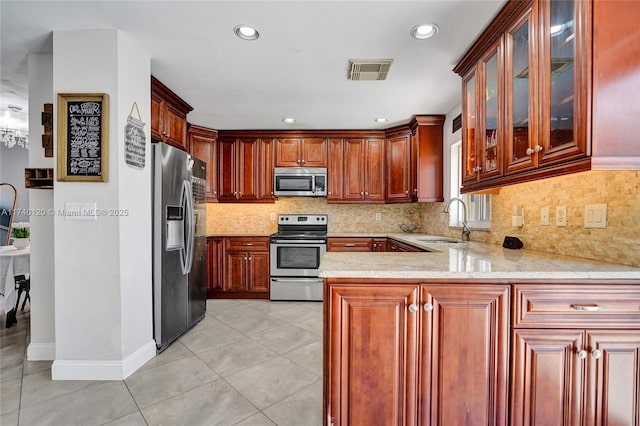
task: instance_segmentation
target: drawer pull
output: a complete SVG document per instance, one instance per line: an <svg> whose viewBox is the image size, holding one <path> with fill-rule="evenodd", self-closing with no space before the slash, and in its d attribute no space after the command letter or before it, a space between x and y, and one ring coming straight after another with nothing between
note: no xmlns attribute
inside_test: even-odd
<svg viewBox="0 0 640 426"><path fill-rule="evenodd" d="M244 243L241 245L246 246L253 246L253 243Z"/></svg>
<svg viewBox="0 0 640 426"><path fill-rule="evenodd" d="M572 303L571 308L577 311L584 311L591 312L600 311L601 307L597 305L577 305L573 304Z"/></svg>
<svg viewBox="0 0 640 426"><path fill-rule="evenodd" d="M345 243L345 247L355 247L355 243Z"/></svg>

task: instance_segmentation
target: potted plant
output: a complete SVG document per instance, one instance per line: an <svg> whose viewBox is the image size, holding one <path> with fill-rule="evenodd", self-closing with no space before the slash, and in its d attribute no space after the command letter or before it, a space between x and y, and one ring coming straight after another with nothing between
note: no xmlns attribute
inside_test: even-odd
<svg viewBox="0 0 640 426"><path fill-rule="evenodd" d="M12 226L13 246L17 249L21 250L29 246L30 228L30 224L27 222L14 222Z"/></svg>

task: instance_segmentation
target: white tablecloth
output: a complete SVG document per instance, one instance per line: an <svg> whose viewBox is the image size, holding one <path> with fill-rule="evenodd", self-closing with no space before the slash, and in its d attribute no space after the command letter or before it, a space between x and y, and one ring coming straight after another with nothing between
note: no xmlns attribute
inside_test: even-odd
<svg viewBox="0 0 640 426"><path fill-rule="evenodd" d="M25 276L29 276L30 270L30 248L19 250L12 246L2 246L0 249L0 292L4 294L4 299L1 309L5 314L15 307L17 295L15 288L15 284L14 275L24 274Z"/></svg>

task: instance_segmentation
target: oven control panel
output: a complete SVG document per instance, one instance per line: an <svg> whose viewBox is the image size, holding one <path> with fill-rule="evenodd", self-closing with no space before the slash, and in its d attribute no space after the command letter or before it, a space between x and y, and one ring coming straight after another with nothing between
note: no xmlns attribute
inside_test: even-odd
<svg viewBox="0 0 640 426"><path fill-rule="evenodd" d="M324 214L303 215L301 214L287 214L283 215L278 215L278 224L281 225L312 225L310 224L326 225L328 222L328 215Z"/></svg>

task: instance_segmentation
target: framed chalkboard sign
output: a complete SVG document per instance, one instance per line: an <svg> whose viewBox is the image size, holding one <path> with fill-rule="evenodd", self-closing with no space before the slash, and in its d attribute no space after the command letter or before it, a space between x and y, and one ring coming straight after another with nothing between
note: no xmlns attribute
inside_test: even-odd
<svg viewBox="0 0 640 426"><path fill-rule="evenodd" d="M58 106L57 181L82 181L107 182L108 172L108 127L109 99L108 94L58 94Z"/></svg>

